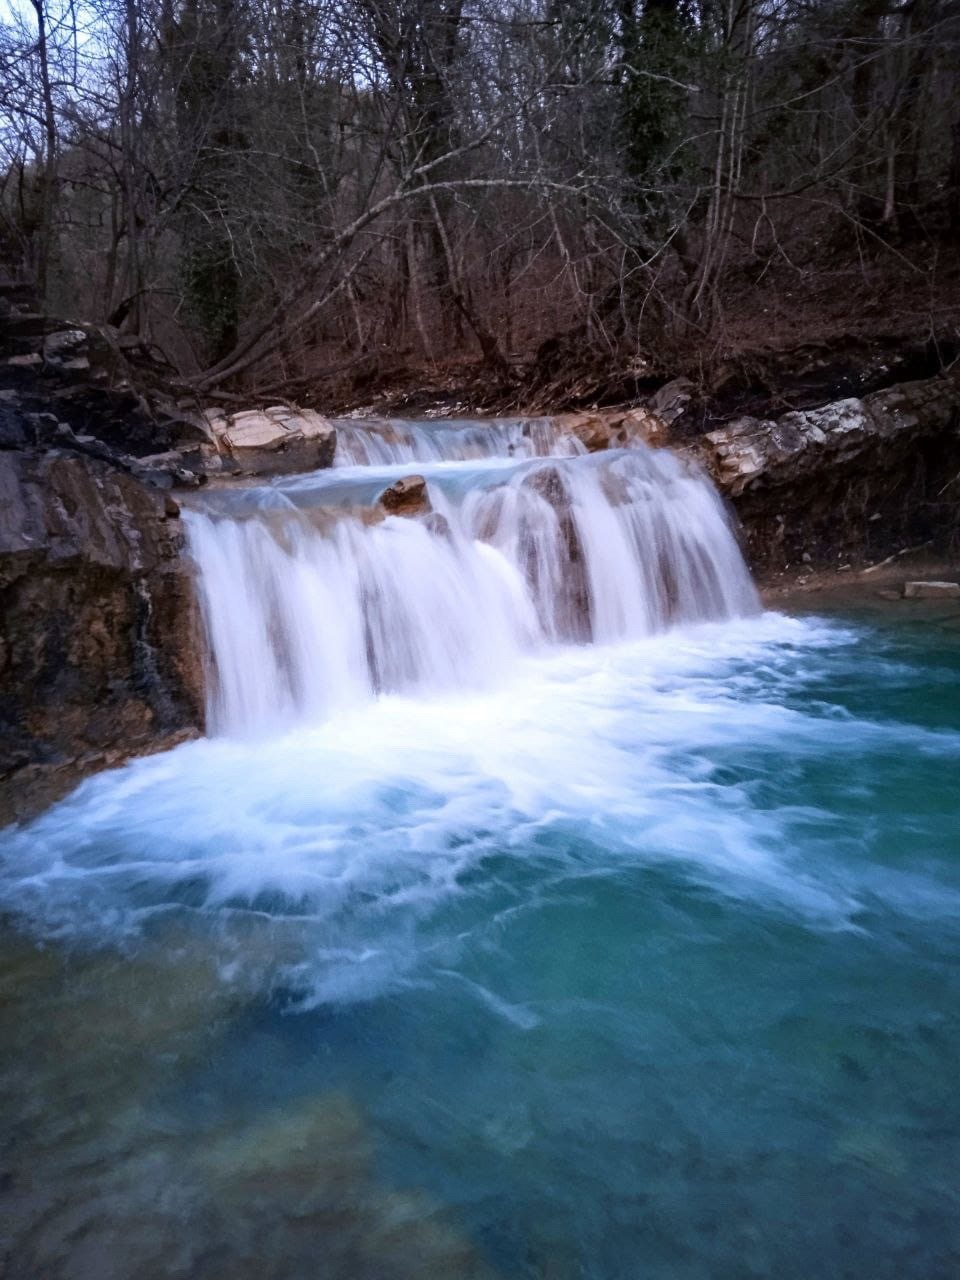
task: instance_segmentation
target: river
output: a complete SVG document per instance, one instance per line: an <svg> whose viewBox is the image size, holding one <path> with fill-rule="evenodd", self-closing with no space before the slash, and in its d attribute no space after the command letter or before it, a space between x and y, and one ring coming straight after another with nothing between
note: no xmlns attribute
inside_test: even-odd
<svg viewBox="0 0 960 1280"><path fill-rule="evenodd" d="M495 1278L635 1280L640 1277L950 1277L960 1268L960 866L960 628L954 615L763 613L722 506L706 480L675 457L641 448L591 456L544 424L484 428L456 422L346 431L330 471L204 493L185 516L207 624L210 737L95 777L31 824L0 833L0 1269L6 1280ZM414 470L426 479L430 513L381 517L375 495Z"/></svg>

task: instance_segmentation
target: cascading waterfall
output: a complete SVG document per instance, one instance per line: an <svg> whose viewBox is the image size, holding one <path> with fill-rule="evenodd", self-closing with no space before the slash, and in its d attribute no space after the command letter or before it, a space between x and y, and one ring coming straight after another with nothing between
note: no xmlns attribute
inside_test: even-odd
<svg viewBox="0 0 960 1280"><path fill-rule="evenodd" d="M552 456L575 456L584 452L584 447L575 436L563 432L555 420L548 418L480 422L454 419L420 422L393 420L352 425L347 421L338 421L335 466L384 465L414 462L458 461L498 457L519 459Z"/></svg>
<svg viewBox="0 0 960 1280"><path fill-rule="evenodd" d="M615 642L645 636L671 626L732 617L757 609L757 598L721 504L705 476L675 456L643 447L578 457L579 443L559 434L548 421L494 426L402 424L394 437L358 426L339 444L348 459L366 452L382 469L362 468L354 486L335 488L336 472L246 492L218 511L216 495L187 518L191 549L197 563L212 664L210 722L215 732L251 733L296 719L317 719L382 692L446 690L491 684L523 654L552 643ZM351 494L382 488L397 476L398 451L427 475L432 513L415 518L374 515L351 504ZM470 469L468 461L495 455L502 465Z"/></svg>
<svg viewBox="0 0 960 1280"><path fill-rule="evenodd" d="M508 450L523 426L491 427L499 456L420 426L403 445L421 454L192 493L186 519L208 630L212 735L98 774L30 824L0 831L0 1119L4 1280L127 1280L133 1276L309 1277L328 1280L574 1276L862 1275L884 1280L925 1280L954 1273L960 921L955 832L960 828L960 633L946 613L846 619L761 614L722 505L705 478L676 457L642 448L584 456L557 437L550 457ZM416 514L387 515L377 495L415 471L427 484L401 487Z"/></svg>

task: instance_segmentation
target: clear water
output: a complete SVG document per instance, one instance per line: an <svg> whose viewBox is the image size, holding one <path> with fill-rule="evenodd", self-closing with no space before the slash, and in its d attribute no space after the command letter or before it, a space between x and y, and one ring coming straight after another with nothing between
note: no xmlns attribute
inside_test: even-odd
<svg viewBox="0 0 960 1280"><path fill-rule="evenodd" d="M0 1269L5 1279L481 1277L614 1280L654 1277L952 1277L960 1273L960 861L960 626L951 612L906 622L891 615L723 620L614 644L523 654L493 687L399 692L258 738L201 741L91 780L28 828L0 834L0 902L5 918L0 966Z"/></svg>

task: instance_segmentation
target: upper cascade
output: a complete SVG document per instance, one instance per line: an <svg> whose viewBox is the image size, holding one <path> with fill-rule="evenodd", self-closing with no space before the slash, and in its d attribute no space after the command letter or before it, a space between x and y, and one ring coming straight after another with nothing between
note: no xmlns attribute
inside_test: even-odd
<svg viewBox="0 0 960 1280"><path fill-rule="evenodd" d="M570 457L585 453L584 447L576 437L566 432L552 418L527 418L523 419L498 419L485 422L467 419L450 419L425 422L394 419L369 423L338 420L335 466L377 466L409 463L463 461L496 458Z"/></svg>
<svg viewBox="0 0 960 1280"><path fill-rule="evenodd" d="M355 483L368 506L345 505L342 473L323 473L245 492L226 516L212 495L186 517L192 555L197 563L210 658L209 724L213 732L256 733L296 720L316 720L381 693L482 687L508 674L522 656L557 644L622 642L681 625L729 618L758 610L758 599L723 507L708 479L688 462L645 446L599 454L538 458L533 450L550 447L546 426L516 423L484 440L482 425L400 424L394 438L375 428L361 445L384 468L383 450L416 448L425 491L414 516L386 514L382 506L369 507L371 479L361 471ZM443 456L501 458L501 465L432 466L421 461L428 447ZM356 451L365 428L356 426Z"/></svg>

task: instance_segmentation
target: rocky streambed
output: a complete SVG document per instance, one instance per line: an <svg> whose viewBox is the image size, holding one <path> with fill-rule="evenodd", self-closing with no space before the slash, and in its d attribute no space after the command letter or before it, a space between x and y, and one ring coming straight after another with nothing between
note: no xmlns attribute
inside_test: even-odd
<svg viewBox="0 0 960 1280"><path fill-rule="evenodd" d="M180 495L204 483L229 484L328 467L336 460L366 462L372 447L386 458L413 434L423 446L432 433L459 429L482 459L487 423L335 419L289 404L232 412L177 402L161 390L163 376L151 365L154 392L145 399L138 355L115 334L30 320L21 303L0 323L0 821L30 813L88 772L203 731L204 662L191 567L184 554ZM690 389L683 383L667 384L642 405L498 424L536 457L553 451L543 440L567 439L572 450L596 452L640 442L677 450L708 471L736 514L749 564L767 582L839 569L852 573L917 547L942 560L955 555L960 541L960 372L948 372L802 411L738 416L693 436L683 422ZM409 482L370 499L370 519L396 514L436 520L410 466Z"/></svg>

